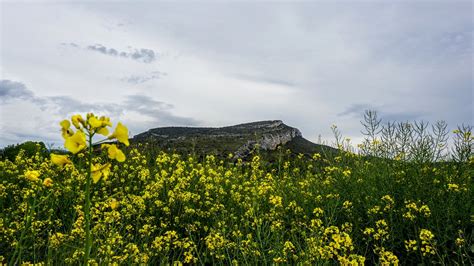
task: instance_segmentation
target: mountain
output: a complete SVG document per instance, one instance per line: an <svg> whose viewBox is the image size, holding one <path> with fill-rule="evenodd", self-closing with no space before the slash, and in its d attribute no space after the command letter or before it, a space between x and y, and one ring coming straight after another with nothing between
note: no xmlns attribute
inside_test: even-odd
<svg viewBox="0 0 474 266"><path fill-rule="evenodd" d="M300 131L296 128L291 127L278 120L261 121L217 128L205 127L163 127L151 129L145 132L135 135L131 141L134 144L145 144L149 147L153 147L159 150L171 151L184 154L193 153L201 155L206 154L212 154L225 156L231 153L237 158L246 158L257 149L262 153L271 156L275 154L280 145L283 151L290 149L293 154L301 154L311 155L315 153L333 153L337 151L336 149L323 145L316 144L304 139Z"/></svg>

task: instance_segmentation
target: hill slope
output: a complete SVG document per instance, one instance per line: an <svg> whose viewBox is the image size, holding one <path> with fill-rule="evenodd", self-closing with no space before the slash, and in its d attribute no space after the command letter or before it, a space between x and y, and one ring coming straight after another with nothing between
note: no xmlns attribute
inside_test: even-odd
<svg viewBox="0 0 474 266"><path fill-rule="evenodd" d="M289 149L295 153L312 154L316 152L333 152L336 150L327 146L313 143L303 138L301 132L297 129L289 126L278 120L272 120L270 121L261 121L217 128L205 127L167 127L155 128L139 134L133 137L132 143L145 143L156 147L161 150L172 151L183 153L226 155L232 153L237 158L245 158L254 150L258 147L260 151L270 154L277 150L278 145L285 149Z"/></svg>

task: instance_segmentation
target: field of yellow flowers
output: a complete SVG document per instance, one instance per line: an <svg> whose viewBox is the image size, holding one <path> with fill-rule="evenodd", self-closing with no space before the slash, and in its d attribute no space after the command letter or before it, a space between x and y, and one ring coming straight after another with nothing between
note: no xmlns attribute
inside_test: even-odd
<svg viewBox="0 0 474 266"><path fill-rule="evenodd" d="M250 161L223 159L210 155L203 158L163 153L152 157L145 146L129 146L125 127L119 123L112 134L107 129L113 125L109 119L90 114L85 119L79 116L61 123L65 146L71 153L27 156L21 151L13 161L7 160L0 161L0 261L7 264L40 263L55 265L68 264L223 264L227 265L288 264L396 265L401 264L451 264L473 265L473 198L474 160L464 162L418 163L364 156L345 151L329 157L318 154L310 156L292 156L285 154L280 162L267 162L256 153ZM102 134L106 138L94 144L92 139Z"/></svg>

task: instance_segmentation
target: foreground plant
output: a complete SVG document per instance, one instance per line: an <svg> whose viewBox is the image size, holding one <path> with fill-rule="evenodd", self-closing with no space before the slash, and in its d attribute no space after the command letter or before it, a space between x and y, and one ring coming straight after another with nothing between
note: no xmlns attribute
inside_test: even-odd
<svg viewBox="0 0 474 266"><path fill-rule="evenodd" d="M110 118L104 116L98 117L92 113L88 113L85 120L80 114L72 116L71 121L65 120L60 122L61 129L64 140L64 147L74 155L81 155L80 158L87 157L87 175L84 190L85 198L84 207L85 225L84 264L88 264L92 246L91 227L91 216L90 212L91 204L91 183L98 183L101 178L106 179L110 173L110 163L102 164L99 163L93 164L93 147L102 143L102 148L107 149L108 157L119 162L124 162L126 158L122 150L119 149L116 144L104 143L111 140L117 140L129 147L128 133L128 129L119 122L116 127L113 133L109 135L109 127L113 127ZM68 155L51 154L51 161L55 164L62 167L72 163ZM95 135L103 135L105 138L94 143L93 139ZM71 128L71 122L76 131Z"/></svg>

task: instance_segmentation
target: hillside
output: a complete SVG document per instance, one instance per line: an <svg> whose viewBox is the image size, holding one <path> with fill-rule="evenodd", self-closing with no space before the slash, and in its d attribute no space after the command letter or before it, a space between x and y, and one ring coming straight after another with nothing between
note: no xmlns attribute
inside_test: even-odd
<svg viewBox="0 0 474 266"><path fill-rule="evenodd" d="M136 144L141 143L145 143L160 150L171 151L187 154L187 153L206 154L225 155L232 153L235 158L245 158L257 148L266 154L271 155L277 151L277 147L281 146L284 150L289 149L294 153L312 154L316 152L333 152L336 150L330 147L313 143L303 138L302 134L297 128L291 127L278 120L272 120L270 121L261 121L217 128L205 127L163 127L151 129L145 132L135 135L131 141Z"/></svg>

